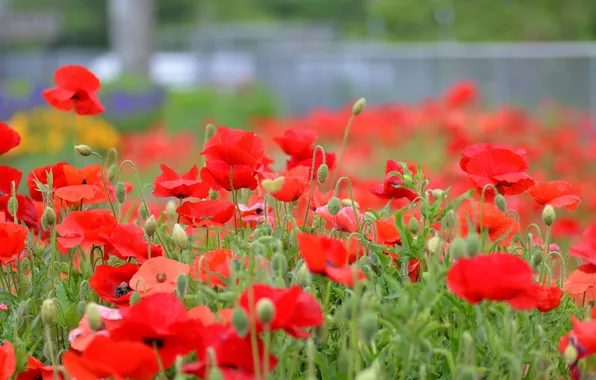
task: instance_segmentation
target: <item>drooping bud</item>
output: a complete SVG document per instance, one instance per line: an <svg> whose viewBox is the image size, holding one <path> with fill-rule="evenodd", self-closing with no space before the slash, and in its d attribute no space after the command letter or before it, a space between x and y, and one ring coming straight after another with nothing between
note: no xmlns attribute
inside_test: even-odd
<svg viewBox="0 0 596 380"><path fill-rule="evenodd" d="M317 176L317 180L320 184L324 184L327 181L329 173L329 168L327 164L323 163L319 167L316 174Z"/></svg>
<svg viewBox="0 0 596 380"><path fill-rule="evenodd" d="M210 189L208 199L211 200L217 200L219 198L219 194L216 190L212 189Z"/></svg>
<svg viewBox="0 0 596 380"><path fill-rule="evenodd" d="M543 261L543 257L542 252L538 251L537 251L532 255L531 262L532 266L536 269Z"/></svg>
<svg viewBox="0 0 596 380"><path fill-rule="evenodd" d="M172 234L173 240L175 244L180 250L184 250L187 248L189 244L187 235L183 228L177 223L176 223L173 228Z"/></svg>
<svg viewBox="0 0 596 380"><path fill-rule="evenodd" d="M427 243L427 247L428 251L432 254L438 254L442 247L442 241L441 239L438 235L434 235L433 237L429 239Z"/></svg>
<svg viewBox="0 0 596 380"><path fill-rule="evenodd" d="M54 323L56 319L56 307L55 302L51 299L47 299L42 303L41 310L41 316L43 323L47 324L49 325Z"/></svg>
<svg viewBox="0 0 596 380"><path fill-rule="evenodd" d="M274 319L276 310L275 305L269 298L262 298L257 302L256 306L257 316L260 322L266 325L270 323Z"/></svg>
<svg viewBox="0 0 596 380"><path fill-rule="evenodd" d="M31 287L31 282L28 276L22 273L17 276L17 282L19 294L26 294L30 291Z"/></svg>
<svg viewBox="0 0 596 380"><path fill-rule="evenodd" d="M495 203L497 207L500 211L505 212L507 209L507 204L506 200L502 195L498 194L495 199Z"/></svg>
<svg viewBox="0 0 596 380"><path fill-rule="evenodd" d="M340 200L341 204L343 207L352 207L352 200L349 198L345 198ZM354 200L353 204L356 209L357 209L360 207L358 203L355 201Z"/></svg>
<svg viewBox="0 0 596 380"><path fill-rule="evenodd" d="M371 342L374 336L377 331L378 327L377 317L375 313L367 312L361 317L359 322L360 332L363 340L368 344Z"/></svg>
<svg viewBox="0 0 596 380"><path fill-rule="evenodd" d="M50 207L46 207L43 214L41 219L42 227L46 230L47 230L55 224L56 218L56 214L54 210Z"/></svg>
<svg viewBox="0 0 596 380"><path fill-rule="evenodd" d="M373 222L377 220L377 218L372 212L368 211L363 214L363 217L365 221L368 220Z"/></svg>
<svg viewBox="0 0 596 380"><path fill-rule="evenodd" d="M479 253L480 249L480 240L477 234L476 233L472 233L465 239L466 243L466 247L467 257L474 257Z"/></svg>
<svg viewBox="0 0 596 380"><path fill-rule="evenodd" d="M436 200L444 195L444 191L440 189L435 189L433 190L432 191L432 195Z"/></svg>
<svg viewBox="0 0 596 380"><path fill-rule="evenodd" d="M85 310L85 315L87 316L88 324L92 331L96 332L102 330L104 328L99 307L95 302L89 302Z"/></svg>
<svg viewBox="0 0 596 380"><path fill-rule="evenodd" d="M157 228L157 224L154 216L152 214L146 221L144 227L145 234L150 238L155 234Z"/></svg>
<svg viewBox="0 0 596 380"><path fill-rule="evenodd" d="M114 148L110 148L112 149L108 150L106 158L106 166L111 167L111 166L116 164L117 162L118 154L116 149Z"/></svg>
<svg viewBox="0 0 596 380"><path fill-rule="evenodd" d="M248 322L248 318L245 311L240 308L236 308L233 313L231 319L232 325L237 333L239 337L244 338L248 334L249 328Z"/></svg>
<svg viewBox="0 0 596 380"><path fill-rule="evenodd" d="M176 281L176 287L178 296L182 299L183 299L186 291L187 283L187 279L186 275L182 274L179 274Z"/></svg>
<svg viewBox="0 0 596 380"><path fill-rule="evenodd" d="M126 196L126 190L124 185L122 182L118 182L116 185L115 192L116 198L120 204L123 204L125 202Z"/></svg>
<svg viewBox="0 0 596 380"><path fill-rule="evenodd" d="M366 104L366 102L365 98L360 98L355 102L353 106L352 113L355 116L357 116L363 111Z"/></svg>
<svg viewBox="0 0 596 380"><path fill-rule="evenodd" d="M421 227L420 224L416 218L410 218L410 219L408 223L408 227L411 233L414 235L418 234L418 231L419 233Z"/></svg>
<svg viewBox="0 0 596 380"><path fill-rule="evenodd" d="M297 273L297 283L302 286L306 286L310 284L311 280L311 274L306 265L302 264Z"/></svg>
<svg viewBox="0 0 596 380"><path fill-rule="evenodd" d="M117 167L115 164L111 164L113 165L110 165L107 174L107 181L109 182L113 182L113 181L116 177L117 171Z"/></svg>
<svg viewBox="0 0 596 380"><path fill-rule="evenodd" d="M329 201L327 205L328 212L332 215L334 216L338 214L340 212L341 208L341 201L335 196L333 196Z"/></svg>
<svg viewBox="0 0 596 380"><path fill-rule="evenodd" d="M87 157L85 156L90 156L93 152L91 148L89 146L85 145L77 145L76 144L75 149L81 156Z"/></svg>
<svg viewBox="0 0 596 380"><path fill-rule="evenodd" d="M167 203L165 208L167 217L170 219L174 219L176 217L177 213L177 208L176 203L174 200L170 199Z"/></svg>
<svg viewBox="0 0 596 380"><path fill-rule="evenodd" d="M554 222L556 218L556 213L554 208L550 205L546 205L543 210L542 213L542 217L543 221L547 226L551 226Z"/></svg>
<svg viewBox="0 0 596 380"><path fill-rule="evenodd" d="M464 239L460 237L456 237L451 243L449 247L449 254L451 258L455 260L466 257L467 255L467 245Z"/></svg>
<svg viewBox="0 0 596 380"><path fill-rule="evenodd" d="M139 292L135 291L136 292L133 292L130 298L130 306L134 306L136 304L141 300L141 296Z"/></svg>
<svg viewBox="0 0 596 380"><path fill-rule="evenodd" d="M261 182L262 187L269 193L274 193L280 190L283 186L285 179L283 176L277 178L273 180L268 180L266 179Z"/></svg>

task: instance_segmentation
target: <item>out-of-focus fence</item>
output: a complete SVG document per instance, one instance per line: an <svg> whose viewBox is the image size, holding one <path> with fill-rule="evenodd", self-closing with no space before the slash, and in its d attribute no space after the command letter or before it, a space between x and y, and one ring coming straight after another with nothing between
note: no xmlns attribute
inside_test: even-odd
<svg viewBox="0 0 596 380"><path fill-rule="evenodd" d="M201 85L235 86L251 80L264 84L274 91L287 113L301 113L316 107L339 107L355 97L365 96L372 103L392 101L413 102L435 96L450 85L462 79L470 79L477 82L489 102L496 104L504 103L531 106L544 99L550 99L580 109L596 112L596 43L464 44L460 43L398 44L340 42L333 28L309 28L284 25L277 28L244 25L231 27L224 25L202 30L181 42L179 32L161 35L158 51L152 61L152 75L157 83L179 87ZM47 80L56 67L69 63L85 64L105 79L116 76L118 71L117 58L110 53L79 50L53 50L22 53L0 52L0 79Z"/></svg>

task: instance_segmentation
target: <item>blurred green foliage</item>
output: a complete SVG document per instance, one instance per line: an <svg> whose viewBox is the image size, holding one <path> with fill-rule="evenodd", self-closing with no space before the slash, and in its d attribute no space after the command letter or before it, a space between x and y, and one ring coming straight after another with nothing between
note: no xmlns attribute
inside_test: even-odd
<svg viewBox="0 0 596 380"><path fill-rule="evenodd" d="M391 40L412 41L436 40L440 36L466 41L567 40L587 40L596 38L596 4L593 0L367 0L155 0L158 27L193 25L203 22L221 21L284 20L308 20L333 23L348 35L358 37L368 35ZM82 1L78 0L13 0L11 4L15 9L36 10L50 9L62 13L65 21L64 32L57 44L93 47L105 47L107 43L107 0Z"/></svg>

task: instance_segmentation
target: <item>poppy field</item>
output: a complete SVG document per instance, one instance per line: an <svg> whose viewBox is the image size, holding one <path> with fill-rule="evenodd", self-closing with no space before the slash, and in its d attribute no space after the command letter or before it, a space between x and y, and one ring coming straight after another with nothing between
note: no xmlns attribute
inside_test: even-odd
<svg viewBox="0 0 596 380"><path fill-rule="evenodd" d="M253 118L241 126L205 125L198 140L193 134L152 131L127 143L122 152L101 146L110 140L84 121L106 111L98 96L102 83L83 66L64 66L55 72L55 86L42 91L54 118L61 118L60 137L31 141L8 123L0 123L0 245L0 379L206 379L211 380L322 379L589 379L596 370L596 308L596 224L591 220L596 208L594 165L596 142L589 115L549 103L535 110L487 106L473 82L460 82L436 98L416 104L367 105L363 98L340 110L317 109L304 116ZM45 143L74 141L70 162L48 162L25 174L9 164L14 151L51 150Z"/></svg>

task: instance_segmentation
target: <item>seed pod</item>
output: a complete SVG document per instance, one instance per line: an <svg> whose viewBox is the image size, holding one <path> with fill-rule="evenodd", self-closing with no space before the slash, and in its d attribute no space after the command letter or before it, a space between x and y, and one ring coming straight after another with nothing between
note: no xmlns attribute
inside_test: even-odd
<svg viewBox="0 0 596 380"><path fill-rule="evenodd" d="M363 111L366 104L366 102L365 98L360 98L355 102L353 106L352 113L355 116L357 116Z"/></svg>
<svg viewBox="0 0 596 380"><path fill-rule="evenodd" d="M341 202L338 197L333 196L329 201L327 205L327 208L330 214L334 216L338 214L341 209Z"/></svg>
<svg viewBox="0 0 596 380"><path fill-rule="evenodd" d="M82 156L87 157L85 156L90 156L93 152L91 148L89 146L85 145L77 145L76 147L75 145L75 150Z"/></svg>
<svg viewBox="0 0 596 380"><path fill-rule="evenodd" d="M122 182L118 182L116 185L115 192L116 198L119 203L122 204L125 202L126 196L126 190L123 183Z"/></svg>
<svg viewBox="0 0 596 380"><path fill-rule="evenodd" d="M327 181L329 173L329 168L327 164L321 164L317 170L317 180L320 184L324 184Z"/></svg>

